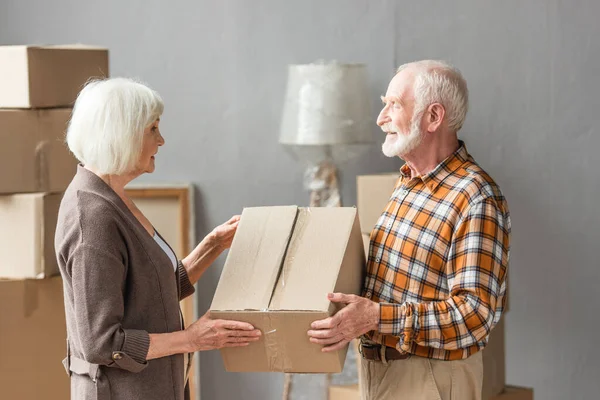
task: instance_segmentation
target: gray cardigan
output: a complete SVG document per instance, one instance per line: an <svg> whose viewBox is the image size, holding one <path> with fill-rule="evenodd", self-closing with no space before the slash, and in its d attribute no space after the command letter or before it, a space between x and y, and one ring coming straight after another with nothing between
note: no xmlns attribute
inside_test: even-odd
<svg viewBox="0 0 600 400"><path fill-rule="evenodd" d="M181 262L174 274L171 261L115 192L95 174L79 166L76 175L66 191L60 207L55 238L55 247L61 274L63 278L68 341L71 357L65 360L66 368L71 371L71 398L105 400L164 399L183 400L190 396L184 385L184 363L182 354L146 361L149 344L149 333L164 333L182 330L179 301L193 293L194 289Z"/></svg>

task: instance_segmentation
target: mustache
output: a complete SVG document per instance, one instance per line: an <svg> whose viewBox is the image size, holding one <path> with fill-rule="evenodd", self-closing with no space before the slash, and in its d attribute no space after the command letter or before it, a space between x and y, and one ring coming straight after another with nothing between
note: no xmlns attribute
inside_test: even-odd
<svg viewBox="0 0 600 400"><path fill-rule="evenodd" d="M397 128L390 122L388 122L381 127L382 131L389 133L397 133L399 132Z"/></svg>

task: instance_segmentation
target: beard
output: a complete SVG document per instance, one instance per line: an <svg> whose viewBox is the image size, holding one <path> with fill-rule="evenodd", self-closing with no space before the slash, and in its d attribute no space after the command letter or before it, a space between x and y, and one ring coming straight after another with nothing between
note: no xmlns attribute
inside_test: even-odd
<svg viewBox="0 0 600 400"><path fill-rule="evenodd" d="M408 132L403 132L396 126L389 122L382 127L383 132L389 132L386 136L385 141L382 145L382 151L385 156L390 157L402 157L412 152L421 144L423 137L421 133L420 120L416 114L411 120L410 128Z"/></svg>

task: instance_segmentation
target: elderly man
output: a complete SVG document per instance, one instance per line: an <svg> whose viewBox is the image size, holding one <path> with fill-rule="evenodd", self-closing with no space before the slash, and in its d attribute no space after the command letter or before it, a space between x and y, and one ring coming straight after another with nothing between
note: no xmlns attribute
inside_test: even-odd
<svg viewBox="0 0 600 400"><path fill-rule="evenodd" d="M382 150L387 157L401 157L405 162L393 194L371 234L366 279L362 297L340 293L330 294L328 299L346 305L335 316L313 323L309 332L311 342L323 345L324 352L340 349L354 338L361 336L362 372L362 399L445 399L480 399L483 378L481 350L485 347L489 334L501 317L505 301L506 282L510 235L510 217L506 202L498 186L470 155L457 134L464 122L468 106L468 92L466 83L459 70L441 61L420 61L401 66L389 84L377 123L387 135Z"/></svg>

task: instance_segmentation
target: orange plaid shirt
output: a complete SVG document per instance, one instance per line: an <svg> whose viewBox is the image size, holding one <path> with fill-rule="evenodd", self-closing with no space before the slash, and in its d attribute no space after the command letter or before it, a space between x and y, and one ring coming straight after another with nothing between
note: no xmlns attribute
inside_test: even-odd
<svg viewBox="0 0 600 400"><path fill-rule="evenodd" d="M383 213L371 233L365 285L363 296L381 304L379 329L366 335L371 340L412 354L435 359L450 360L463 359L486 347L489 331L500 319L505 303L506 282L511 225L507 203L496 183L474 160L461 141L459 149L427 175L411 179L408 166L404 165L394 191Z"/></svg>

